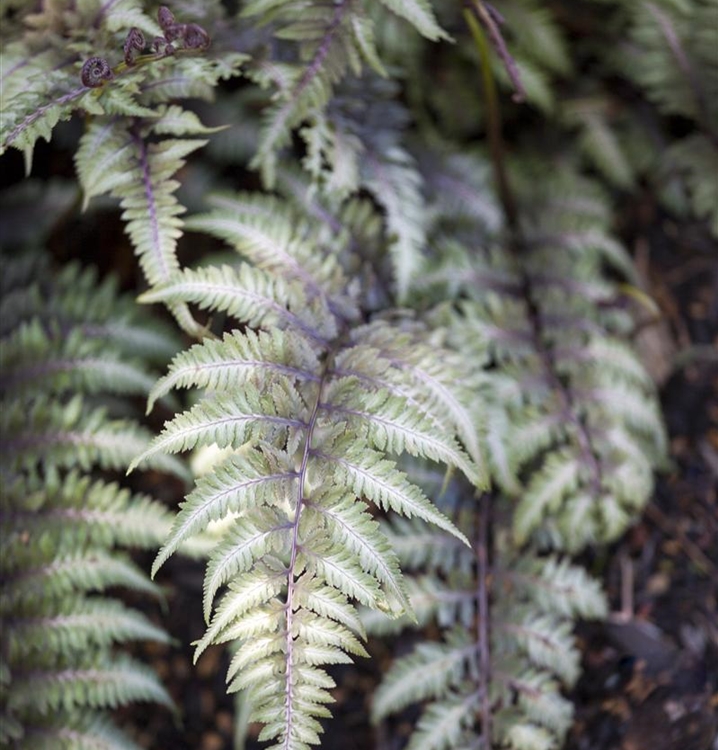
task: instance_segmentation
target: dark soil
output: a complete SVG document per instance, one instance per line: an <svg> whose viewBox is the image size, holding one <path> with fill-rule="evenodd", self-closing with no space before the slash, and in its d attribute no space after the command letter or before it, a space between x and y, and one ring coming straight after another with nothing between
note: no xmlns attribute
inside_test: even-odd
<svg viewBox="0 0 718 750"><path fill-rule="evenodd" d="M707 750L718 748L718 246L695 227L675 225L648 210L635 231L634 247L650 293L661 307L662 320L644 329L640 342L646 362L658 381L670 443L671 466L657 477L656 493L639 522L607 554L601 569L614 611L606 624L579 627L584 656L584 673L572 695L576 705L576 721L566 750Z"/></svg>

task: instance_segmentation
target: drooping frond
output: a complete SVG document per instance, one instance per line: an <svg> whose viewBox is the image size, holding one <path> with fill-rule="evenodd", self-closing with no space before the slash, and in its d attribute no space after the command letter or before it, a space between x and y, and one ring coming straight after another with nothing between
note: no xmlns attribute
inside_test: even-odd
<svg viewBox="0 0 718 750"><path fill-rule="evenodd" d="M373 699L375 722L419 702L425 705L407 746L416 750L491 746L519 750L559 747L571 723L572 708L560 691L576 682L580 656L571 632L576 618L603 617L607 608L599 586L584 571L547 552L552 546L573 551L592 541L615 538L650 494L653 467L662 460L665 445L652 384L627 342L632 323L610 274L631 272L625 253L605 232L606 203L573 175L557 175L545 182L546 202L522 209L524 239L519 251L501 253L491 246L484 215L457 210L472 187L468 172L448 180L434 179L429 244L443 261L421 277L417 288L429 298L452 296L456 310L437 310L440 319L453 320L456 344L476 367L475 391L484 396L486 459L497 486L494 492L477 501L458 480L449 485L416 466L430 497L438 497L472 542L471 550L441 532L428 534L404 521L392 523L386 533L407 575L408 596L420 627L436 622L441 638L420 641L411 654L397 658ZM362 619L370 633L396 633L410 624L406 617L388 623L366 611ZM486 249L472 243L484 235Z"/></svg>
<svg viewBox="0 0 718 750"><path fill-rule="evenodd" d="M204 607L209 626L196 655L213 643L234 642L235 654L229 674L231 690L248 689L255 719L266 725L261 737L295 750L317 743L332 684L325 667L364 654L354 602L395 615L411 612L395 552L368 511L367 502L431 522L464 540L463 536L390 459L406 452L461 471L478 485L484 481L476 431L466 408L457 370L432 367L428 331L416 322L360 321L361 293L336 260L343 254L322 251L323 222L296 214L274 199L220 196L215 212L191 220L191 225L229 241L243 258L236 265L179 272L167 286L144 295L149 301L180 301L227 313L249 329L234 329L221 340L208 340L177 356L153 395L164 395L170 388L198 387L207 389L191 409L175 417L136 464L162 451L177 452L212 444L232 449L228 456L200 479L179 512L170 536L155 562L155 571L186 540L221 518L227 522L227 533L211 555L205 579Z"/></svg>
<svg viewBox="0 0 718 750"><path fill-rule="evenodd" d="M203 127L194 114L173 107L164 107L144 127L136 121L121 124L98 121L91 124L83 136L76 158L78 175L84 190L86 203L94 196L108 193L120 199L127 231L148 281L152 286L166 283L179 266L176 256L177 239L182 235L182 220L178 217L185 211L174 195L179 183L171 178L183 165L188 155L205 144L205 140L194 138L167 138L149 143L150 135L192 136L212 131ZM197 330L185 305L171 308L180 323L187 330Z"/></svg>

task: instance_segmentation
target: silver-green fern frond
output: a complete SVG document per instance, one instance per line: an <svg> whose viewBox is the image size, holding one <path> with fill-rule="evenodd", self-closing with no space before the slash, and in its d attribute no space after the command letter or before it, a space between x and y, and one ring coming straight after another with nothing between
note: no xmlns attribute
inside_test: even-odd
<svg viewBox="0 0 718 750"><path fill-rule="evenodd" d="M109 193L120 200L127 231L148 282L153 286L166 283L179 266L176 254L177 239L183 234L180 216L184 211L174 194L180 183L173 179L188 155L205 144L205 139L187 138L212 131L203 127L195 115L176 106L163 107L150 119L113 123L97 120L90 125L83 136L76 157L77 173L84 191L86 204L93 196ZM185 306L177 306L171 309L184 329L197 332L197 327ZM185 137L165 138L149 143L152 135L157 136L175 135Z"/></svg>
<svg viewBox="0 0 718 750"><path fill-rule="evenodd" d="M601 195L582 191L582 182L565 176L554 181L556 194L534 212L526 213L526 249L521 257L475 252L458 275L453 264L444 280L464 296L456 323L456 340L477 341L477 358L484 359L487 348L496 367L487 373L485 387L496 407L489 407L487 437L488 459L500 487L518 500L513 525L516 540L522 544L538 531L543 542L573 551L592 541L616 538L651 495L653 469L665 459L665 437L652 382L627 342L632 326L630 315L622 307L619 287L605 278L606 267L630 275L631 265L622 248L604 231ZM427 277L428 282L441 279L441 271Z"/></svg>
<svg viewBox="0 0 718 750"><path fill-rule="evenodd" d="M237 650L229 670L230 690L246 689L257 721L266 724L260 738L297 750L317 743L333 682L325 668L365 653L354 601L394 616L412 612L395 552L369 511L367 502L436 524L464 541L464 536L396 466L395 459L405 452L462 472L478 485L485 481L475 431L466 408L458 370L435 367L429 332L418 323L362 320L362 291L337 262L347 238L337 238L331 252L324 249L325 224L299 216L274 198L220 196L217 210L188 223L229 241L243 258L236 265L182 271L165 287L144 294L144 301L183 302L226 313L248 329L236 328L219 340L208 340L177 356L152 395L158 397L172 388L199 387L206 389L192 408L174 418L135 465L164 451L172 453L214 444L232 450L229 456L202 478L182 506L170 534L154 565L155 572L179 545L217 519L230 521L225 538L212 552L205 577L204 607L209 629L198 644L197 657L212 643L233 642Z"/></svg>
<svg viewBox="0 0 718 750"><path fill-rule="evenodd" d="M1 393L0 528L3 537L0 660L3 677L0 689L0 741L18 748L80 747L135 748L134 742L109 724L110 709L134 701L154 700L171 707L169 696L149 667L116 652L116 647L138 640L169 641L166 633L137 611L102 592L118 586L156 596L160 593L124 550L155 547L170 527L169 512L160 504L109 481L96 470L124 470L131 456L147 444L149 435L128 418L110 418L108 408L116 410L118 401L105 401L109 396L146 393L151 372L139 357L122 356L143 342L160 354L170 348L172 337L138 321L129 300L118 301L112 283L97 284L96 276L70 265L56 276L42 256L3 261ZM161 463L165 469L184 475L181 465ZM129 416L133 410L119 398Z"/></svg>
<svg viewBox="0 0 718 750"><path fill-rule="evenodd" d="M314 3L310 6L296 0L269 1L250 0L243 10L243 15L274 26L274 36L280 40L294 43L293 56L298 60L290 62L260 59L252 68L251 77L262 86L275 87L274 102L267 108L254 163L262 171L265 182L270 186L274 185L278 150L289 144L293 130L304 123L320 127L324 122L324 111L333 95L334 87L349 73L358 76L366 64L380 74L385 74L376 48L374 22L363 3L352 0ZM428 0L408 2L380 0L387 9L405 19L423 36L433 41L449 37L438 24ZM311 151L311 139L319 134L311 128L305 134ZM324 137L331 139L331 133L326 133Z"/></svg>
<svg viewBox="0 0 718 750"><path fill-rule="evenodd" d="M558 747L571 722L572 706L561 694L561 687L571 685L578 675L578 653L570 630L575 617L603 617L606 606L599 586L580 569L554 557L540 557L532 549L518 555L509 551L502 539L494 548L490 567L481 569L478 560L482 543L476 541L474 551L458 545L444 534L436 533L430 544L416 544L424 530L399 523L386 530L404 568L408 570L409 597L422 625L435 621L440 626L441 639L421 641L410 654L400 657L389 670L373 698L372 718L377 723L417 702L425 704L408 746L415 750L446 750L459 747L480 747L493 736L493 746L518 750ZM408 621L383 622L368 612L363 620L371 633L399 632ZM491 588L490 613L481 613L479 575L488 575L484 585ZM483 616L490 618L483 634L477 624ZM481 711L485 698L490 708L488 716ZM470 523L474 511L461 514Z"/></svg>

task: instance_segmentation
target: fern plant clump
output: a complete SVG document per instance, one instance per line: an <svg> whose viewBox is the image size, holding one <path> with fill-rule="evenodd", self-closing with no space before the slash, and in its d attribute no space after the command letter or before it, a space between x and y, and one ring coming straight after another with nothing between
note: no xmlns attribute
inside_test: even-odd
<svg viewBox="0 0 718 750"><path fill-rule="evenodd" d="M604 35L618 34L621 60L635 59L629 85L657 107L646 120L660 130L667 115L696 130L669 150L675 169L664 195L667 206L679 191L698 218L711 214L701 155L714 147L707 94L714 78L701 25L716 1L628 4L614 0L581 4L586 17L605 14L606 26L592 47L577 11L531 0L455 3L442 0L264 0L146 5L134 0L13 4L4 9L0 153L19 149L29 172L38 141L54 136L72 148L82 207L115 206L143 281L133 285L144 312L71 263L52 279L45 260L7 259L2 329L3 530L11 541L4 563L2 703L8 740L23 748L45 745L131 747L107 722L106 708L138 697L168 702L163 688L143 667L116 656L114 646L136 638L167 639L162 630L103 592L116 584L158 594L121 548L157 548L153 576L180 550L200 546L207 556L200 608L207 623L194 657L219 644L231 648L227 691L244 695L237 736L253 721L271 749L303 750L319 744L336 694L335 667L371 653L371 639L415 631L372 697L371 719L377 724L417 703L422 715L407 742L410 750L558 749L572 722L572 706L564 694L580 674L574 622L607 615L607 603L598 583L569 558L590 546L611 543L629 526L653 493L653 471L664 462L666 443L654 387L632 345L634 300L646 301L631 257L615 237L614 197L661 173L635 143L641 125L605 86ZM158 469L192 481L175 514L119 486L115 472ZM161 402L175 413L154 438L135 426L132 399L147 396L149 413ZM182 345L154 322L161 313L148 305L165 305L184 337ZM197 477L186 467L208 452L217 458ZM86 678L103 670L112 675L101 687Z"/></svg>

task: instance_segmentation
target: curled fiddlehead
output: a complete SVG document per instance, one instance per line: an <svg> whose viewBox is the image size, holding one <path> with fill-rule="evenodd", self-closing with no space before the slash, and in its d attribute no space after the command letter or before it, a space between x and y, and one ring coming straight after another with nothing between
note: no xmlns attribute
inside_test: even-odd
<svg viewBox="0 0 718 750"><path fill-rule="evenodd" d="M163 31L166 32L172 27L177 25L174 14L171 11L167 6L161 6L158 10L158 22Z"/></svg>
<svg viewBox="0 0 718 750"><path fill-rule="evenodd" d="M208 33L201 25L194 23L178 23L173 14L167 6L161 6L158 11L158 21L164 35L153 37L151 45L154 54L137 59L146 47L145 36L139 28L133 26L128 33L123 45L124 65L120 64L113 70L104 58L91 57L83 65L81 71L81 79L84 86L98 88L127 68L155 61L175 54L177 50L173 42L180 40L184 50L206 50L212 41Z"/></svg>
<svg viewBox="0 0 718 750"><path fill-rule="evenodd" d="M136 27L132 27L129 32L124 43L123 49L124 53L124 60L127 66L133 65L136 55L144 50L145 44L145 38L143 33Z"/></svg>
<svg viewBox="0 0 718 750"><path fill-rule="evenodd" d="M97 88L103 85L107 80L111 80L114 76L113 72L109 64L104 58L98 57L90 57L83 65L81 71L81 80L83 85L92 88Z"/></svg>
<svg viewBox="0 0 718 750"><path fill-rule="evenodd" d="M183 38L186 48L195 49L206 49L210 43L210 39L209 35L204 28L194 23L190 23L185 25L184 35Z"/></svg>
<svg viewBox="0 0 718 750"><path fill-rule="evenodd" d="M166 47L171 45L176 40L181 39L186 49L204 49L208 47L210 43L210 38L206 30L196 23L190 23L186 24L177 22L173 14L167 6L161 6L158 11L158 22L164 33L164 39L166 42ZM162 38L158 37L153 41L157 49L162 42Z"/></svg>

